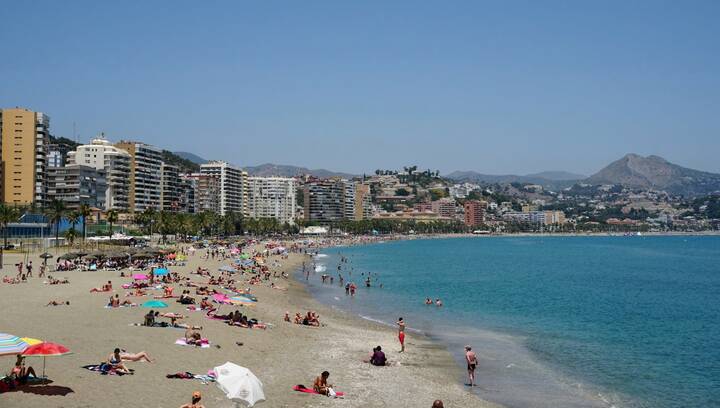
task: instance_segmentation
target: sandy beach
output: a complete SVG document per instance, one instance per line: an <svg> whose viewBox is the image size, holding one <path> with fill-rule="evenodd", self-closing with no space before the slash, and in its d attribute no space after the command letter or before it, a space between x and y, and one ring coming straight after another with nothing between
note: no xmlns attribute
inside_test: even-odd
<svg viewBox="0 0 720 408"><path fill-rule="evenodd" d="M0 284L0 332L52 341L67 346L74 354L48 358L46 372L52 383L0 394L0 405L4 407L177 407L188 402L192 391L200 391L206 407L230 407L234 406L214 384L204 384L194 379L167 379L166 374L188 371L199 375L228 361L247 367L263 382L267 400L259 405L270 407L386 407L395 406L430 407L435 399L442 399L447 407L493 407L467 391L459 382L462 371L447 350L425 338L409 335L406 353L400 355L395 330L323 306L309 296L302 284L291 279L275 278L270 280L287 291L272 289L269 281L252 287L259 300L255 306L239 307L242 312L272 325L266 330L237 328L206 318L203 312L191 312L171 298L164 311L189 315L185 322L203 327L202 333L214 346L202 349L175 345L175 340L184 336L182 329L138 327L148 309L139 307L105 308L110 293L89 293L110 279L122 299L126 291L119 286L131 278L120 278L119 271L71 272L52 273L57 278L69 278L70 285L45 285L40 277L21 284ZM128 366L136 371L134 375L106 376L80 367L105 361L116 346L131 352L146 351L155 362L129 362ZM347 395L343 400L296 392L291 389L296 383L311 386L314 378L324 369L331 373L329 382ZM201 259L204 250L199 250L184 266L170 268L200 283L207 278L188 274L200 265L215 273L226 261ZM324 326L315 328L283 322L285 311L305 313L309 310L317 311ZM400 363L389 367L375 367L362 362L375 345L382 345L390 361ZM282 270L292 274L303 262L305 255L291 254L287 260L273 255L268 261L280 260ZM21 254L6 254L1 275L15 276L14 264L21 260ZM15 360L12 355L0 358L3 375L9 372ZM42 370L42 358L27 358L29 365ZM45 306L50 300L71 301L69 306ZM152 299L128 297L137 304ZM30 258L37 267L41 261L34 253ZM235 306L222 306L223 313L235 310ZM175 284L175 294L184 289Z"/></svg>

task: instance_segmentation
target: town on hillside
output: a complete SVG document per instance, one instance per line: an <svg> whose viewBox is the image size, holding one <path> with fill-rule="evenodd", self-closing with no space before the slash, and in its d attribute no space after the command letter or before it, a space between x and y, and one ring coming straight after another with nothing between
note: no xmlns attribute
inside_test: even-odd
<svg viewBox="0 0 720 408"><path fill-rule="evenodd" d="M52 134L48 115L22 108L1 110L2 163L0 220L6 247L9 239L51 237L72 242L81 235L107 237L115 233L132 235L163 234L204 234L337 233L370 234L474 233L481 234L514 233L616 233L681 231L690 232L720 229L720 196L715 192L694 195L620 183L592 183L593 178L549 183L524 180L487 181L440 175L438 170L422 170L413 165L394 170L377 170L372 174L334 176L330 174L256 175L230 163L214 160L198 163L159 147L132 140L110 140L102 133L85 145Z"/></svg>

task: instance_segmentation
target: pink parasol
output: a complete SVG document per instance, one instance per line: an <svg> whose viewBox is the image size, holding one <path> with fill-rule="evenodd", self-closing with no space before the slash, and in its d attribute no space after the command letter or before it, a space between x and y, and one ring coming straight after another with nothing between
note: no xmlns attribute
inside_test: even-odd
<svg viewBox="0 0 720 408"><path fill-rule="evenodd" d="M144 274L133 274L132 277L135 280L144 280L148 279L148 276Z"/></svg>

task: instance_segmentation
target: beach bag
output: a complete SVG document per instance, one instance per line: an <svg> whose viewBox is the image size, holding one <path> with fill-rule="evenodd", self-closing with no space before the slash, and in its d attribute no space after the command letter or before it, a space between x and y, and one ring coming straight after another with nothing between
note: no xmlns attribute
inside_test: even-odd
<svg viewBox="0 0 720 408"><path fill-rule="evenodd" d="M335 391L331 388L328 388L328 396L332 397L336 397L337 395Z"/></svg>

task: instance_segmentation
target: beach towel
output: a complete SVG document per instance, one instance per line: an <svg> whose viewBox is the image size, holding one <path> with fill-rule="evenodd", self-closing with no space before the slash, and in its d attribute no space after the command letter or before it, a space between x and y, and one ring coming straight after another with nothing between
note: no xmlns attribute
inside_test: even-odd
<svg viewBox="0 0 720 408"><path fill-rule="evenodd" d="M116 375L121 376L126 374L116 370L109 365L105 363L100 364L88 365L81 367L91 371L100 373L102 375ZM131 369L129 370L132 372L135 370Z"/></svg>
<svg viewBox="0 0 720 408"><path fill-rule="evenodd" d="M197 347L196 345L188 344L187 345L186 339L182 338L176 340L175 344L178 345L184 346ZM201 339L201 343L200 348L209 348L210 346L210 342L206 339Z"/></svg>
<svg viewBox="0 0 720 408"><path fill-rule="evenodd" d="M305 387L301 385L297 385L292 388L295 391L311 394L322 395L317 392L313 389ZM339 397L345 396L343 392L337 392L336 390L336 396Z"/></svg>
<svg viewBox="0 0 720 408"><path fill-rule="evenodd" d="M143 324L137 323L131 323L127 325L131 326L145 327L154 328L168 328L182 330L187 330L184 327L172 326L164 322L161 323L165 323L165 325L158 323L152 326L147 326Z"/></svg>
<svg viewBox="0 0 720 408"><path fill-rule="evenodd" d="M204 384L208 384L210 382L215 382L215 377L208 375L196 375L189 372L181 372L173 374L167 374L165 378L184 379L196 379L200 381Z"/></svg>
<svg viewBox="0 0 720 408"><path fill-rule="evenodd" d="M109 309L125 308L128 307L136 307L139 305L135 304L130 304L132 305L122 305L115 307L109 306L111 305L105 305L104 308Z"/></svg>

